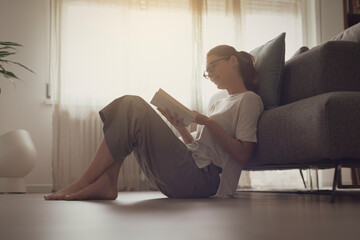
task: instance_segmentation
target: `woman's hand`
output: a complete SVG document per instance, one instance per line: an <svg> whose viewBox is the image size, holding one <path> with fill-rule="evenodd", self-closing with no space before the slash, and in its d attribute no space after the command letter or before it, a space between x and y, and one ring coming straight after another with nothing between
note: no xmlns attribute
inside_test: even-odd
<svg viewBox="0 0 360 240"><path fill-rule="evenodd" d="M176 129L180 129L185 128L184 122L183 124L184 119L178 119L178 115L175 112L173 117L170 112L167 108L164 110L160 108L157 108L162 115L165 116L165 117Z"/></svg>
<svg viewBox="0 0 360 240"><path fill-rule="evenodd" d="M173 117L168 109L162 110L164 109L157 108L161 114L165 116L168 121L175 127L181 136L185 144L191 143L194 139L189 131L185 126L183 122L185 120L181 119L179 121L178 117L177 112L176 114L175 112Z"/></svg>
<svg viewBox="0 0 360 240"><path fill-rule="evenodd" d="M192 111L196 113L196 116L194 122L201 125L206 125L210 120L210 118L196 111Z"/></svg>

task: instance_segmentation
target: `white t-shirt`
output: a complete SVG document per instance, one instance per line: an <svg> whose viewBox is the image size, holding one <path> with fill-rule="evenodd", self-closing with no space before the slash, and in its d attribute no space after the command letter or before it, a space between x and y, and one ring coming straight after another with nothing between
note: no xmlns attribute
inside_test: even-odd
<svg viewBox="0 0 360 240"><path fill-rule="evenodd" d="M251 91L247 91L247 92L231 95L223 99L216 101L211 108L207 116L219 124L224 131L233 137L242 141L257 142L257 125L260 114L263 112L263 104L260 97L255 93ZM186 146L191 150L196 164L199 168L203 168L213 163L213 164L222 168L222 172L220 176L220 185L215 196L218 197L230 197L235 193L238 183L241 171L241 167L239 163L223 150L216 140L213 137L208 129L203 125L198 125L197 130L194 136L194 140Z"/></svg>

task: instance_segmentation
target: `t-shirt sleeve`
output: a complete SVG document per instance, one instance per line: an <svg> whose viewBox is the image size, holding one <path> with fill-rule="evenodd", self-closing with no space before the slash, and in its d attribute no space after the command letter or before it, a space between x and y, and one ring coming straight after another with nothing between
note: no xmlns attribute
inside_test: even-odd
<svg viewBox="0 0 360 240"><path fill-rule="evenodd" d="M255 94L246 94L240 101L237 110L238 112L237 117L238 115L237 122L235 132L235 136L238 140L252 142L257 142L257 126L258 120L260 116L263 111L263 104L260 97Z"/></svg>

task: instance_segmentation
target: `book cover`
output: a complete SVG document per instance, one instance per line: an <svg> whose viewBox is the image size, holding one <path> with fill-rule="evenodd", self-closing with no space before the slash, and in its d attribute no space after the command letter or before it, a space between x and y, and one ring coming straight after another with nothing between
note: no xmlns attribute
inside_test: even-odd
<svg viewBox="0 0 360 240"><path fill-rule="evenodd" d="M177 113L178 117L179 120L183 118L184 120L184 125L187 126L193 122L195 118L196 114L182 104L170 95L160 88L155 94L150 102L150 103L159 108L164 110L167 109L169 110L171 115L174 116L174 113Z"/></svg>

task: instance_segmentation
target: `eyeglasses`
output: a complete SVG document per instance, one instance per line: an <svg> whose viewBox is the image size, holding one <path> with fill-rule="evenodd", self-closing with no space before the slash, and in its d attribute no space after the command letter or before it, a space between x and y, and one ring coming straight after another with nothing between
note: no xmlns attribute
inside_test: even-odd
<svg viewBox="0 0 360 240"><path fill-rule="evenodd" d="M216 63L222 60L227 60L231 57L224 57L214 60L208 64L208 66L204 72L203 75L204 78L209 79L210 79L210 75L215 71L216 66L215 62Z"/></svg>

